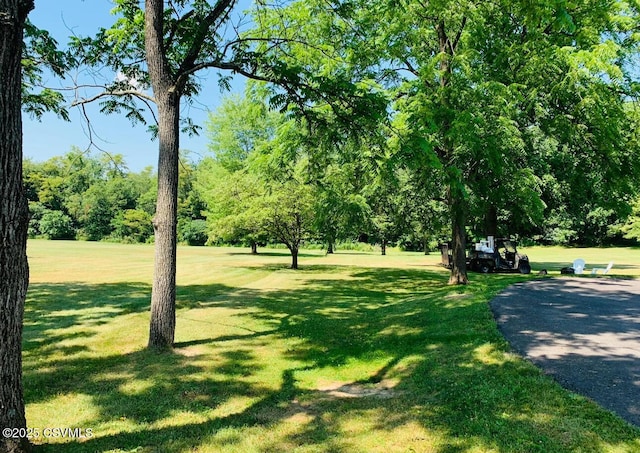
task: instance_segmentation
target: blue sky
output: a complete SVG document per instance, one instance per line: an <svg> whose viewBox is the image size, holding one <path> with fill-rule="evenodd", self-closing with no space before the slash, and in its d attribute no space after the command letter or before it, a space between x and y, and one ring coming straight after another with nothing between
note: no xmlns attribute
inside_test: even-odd
<svg viewBox="0 0 640 453"><path fill-rule="evenodd" d="M92 35L101 27L109 27L113 22L115 17L109 14L113 6L110 0L36 0L35 8L28 17L35 25L50 32L60 45L65 45L71 35ZM153 141L143 125L132 126L130 122L118 114L106 115L99 113L97 107L90 107L89 111L94 133L93 141L102 149L111 154L122 154L131 171L138 171L149 165L156 167L157 159L157 141ZM45 114L41 121L33 120L27 115L23 115L24 156L35 161L44 161L52 157L65 154L75 146L83 150L87 149L90 143L86 123L78 109L70 109L71 122L66 122L51 114ZM191 117L195 123L203 126L209 111L215 109L223 96L220 92L215 79L215 73L205 74L208 81L197 104L183 110L183 114ZM205 134L192 138L183 134L180 139L180 149L191 151L194 158L206 154L207 142ZM50 77L46 84L51 87L61 87L65 83ZM242 82L238 82L236 91L242 90Z"/></svg>

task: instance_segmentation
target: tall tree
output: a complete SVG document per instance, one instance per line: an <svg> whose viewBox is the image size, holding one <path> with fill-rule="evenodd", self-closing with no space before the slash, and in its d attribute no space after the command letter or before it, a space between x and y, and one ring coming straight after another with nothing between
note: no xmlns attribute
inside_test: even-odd
<svg viewBox="0 0 640 453"><path fill-rule="evenodd" d="M625 40L633 42L633 23L637 13L628 1L605 2L534 2L515 0L468 1L450 0L429 2L411 1L390 2L374 0L353 0L336 9L345 17L345 51L354 65L368 68L378 82L392 90L394 98L393 114L407 118L402 133L405 147L422 160L425 156L446 189L454 256L450 284L462 284L468 281L465 264L465 238L474 195L488 209L511 209L519 197L507 196L518 183L525 197L540 197L542 193L541 179L537 179L526 134L535 127L558 142L558 154L587 150L597 156L595 160L609 167L605 156L613 154L618 162L624 162L632 152L611 144L617 140L596 139L596 131L603 130L599 137L620 138L627 124L617 113L609 123L603 121L613 100L616 113L630 87L629 78L624 76ZM543 204L531 202L539 217ZM604 93L612 96L603 104ZM381 20L389 26L378 27Z"/></svg>
<svg viewBox="0 0 640 453"><path fill-rule="evenodd" d="M24 27L28 14L34 7L34 0L0 0L0 96L0 282L0 379L0 427L26 429L22 382L22 326L25 300L29 277L26 249L28 222L28 205L22 182L22 58ZM3 435L0 439L0 450L4 452L20 452L28 450L29 444L27 437Z"/></svg>
<svg viewBox="0 0 640 453"><path fill-rule="evenodd" d="M330 77L319 75L299 62L295 64L283 61L280 55L287 54L292 45L302 45L295 35L296 30L286 27L276 32L270 28L263 29L260 14L255 13L253 20L259 30L239 33L247 28L244 23L232 24L232 13L238 5L237 0L221 0L213 4L200 0L176 0L168 3L161 0L145 0L143 7L137 1L117 0L115 12L121 16L110 30L101 30L94 39L75 39L74 49L82 63L101 67L110 66L118 76L101 93L79 100L78 105L100 99L103 103L103 111L110 113L125 111L133 121L146 121L138 100L146 107L155 106L152 129L157 134L159 150L158 165L158 199L154 221L156 254L152 294L149 348L172 348L175 331L175 294L178 163L179 136L181 123L180 108L182 99L191 100L201 89L196 73L211 68L228 74L217 77L222 87L228 87L230 73L281 85L276 103L281 106L294 102L302 108L321 99L333 96L354 105L363 100L359 109L365 111L367 89L325 82ZM256 10L270 10L279 7L258 2L254 5ZM193 131L195 126L187 120L186 128ZM145 91L149 86L152 90L152 96Z"/></svg>
<svg viewBox="0 0 640 453"><path fill-rule="evenodd" d="M265 242L266 236L264 221L266 214L264 203L260 202L265 192L265 182L257 175L251 172L250 166L259 149L267 144L273 138L277 128L283 121L283 115L269 109L264 101L258 98L260 90L259 84L249 84L244 97L234 96L226 97L216 111L209 115L206 127L210 141L208 147L213 154L213 158L202 163L200 175L200 182L208 197L208 218L212 239L234 242L243 242L250 246L253 254L257 254L258 242Z"/></svg>
<svg viewBox="0 0 640 453"><path fill-rule="evenodd" d="M154 274L151 304L151 317L149 339L149 346L153 348L165 348L173 346L175 331L175 315L177 216L179 161L179 143L180 101L187 82L186 74L175 70L169 57L165 43L165 20L164 1L154 0L145 0L145 13L144 40L150 82L153 90L158 111L158 142L159 148L158 171L158 194L154 225L156 246ZM194 64L203 39L191 43L190 55L184 59L184 63L190 66ZM200 30L193 30L200 33L208 32L208 24L219 20L220 11L209 17Z"/></svg>

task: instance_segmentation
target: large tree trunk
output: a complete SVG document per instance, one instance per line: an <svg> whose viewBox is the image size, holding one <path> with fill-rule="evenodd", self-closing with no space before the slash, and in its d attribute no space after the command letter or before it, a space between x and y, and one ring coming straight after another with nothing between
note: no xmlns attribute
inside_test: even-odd
<svg viewBox="0 0 640 453"><path fill-rule="evenodd" d="M457 183L449 183L455 187L450 187L449 203L452 223L452 267L449 280L449 284L468 284L468 279L466 265L466 237L465 233L466 217L466 203L464 199L464 195L458 189L456 191Z"/></svg>
<svg viewBox="0 0 640 453"><path fill-rule="evenodd" d="M252 240L251 243L251 253L252 255L256 255L258 254L257 247L258 247L257 242Z"/></svg>
<svg viewBox="0 0 640 453"><path fill-rule="evenodd" d="M159 106L159 152L158 175L158 196L154 221L155 241L155 260L151 304L151 315L149 341L148 346L152 348L169 348L173 346L175 332L176 282L177 218L178 178L179 169L178 150L178 116L179 108L178 101L174 99L175 105Z"/></svg>
<svg viewBox="0 0 640 453"><path fill-rule="evenodd" d="M24 307L29 278L29 272L26 251L28 220L28 204L23 190L22 177L21 64L24 23L29 12L34 6L33 1L0 0L0 121L0 316L0 428L25 430L26 424L22 382L22 330ZM0 452L25 452L29 450L28 438L7 436L4 432L0 440Z"/></svg>
<svg viewBox="0 0 640 453"><path fill-rule="evenodd" d="M296 247L292 247L290 250L292 258L291 270L292 269L297 270L298 268L298 257L299 249Z"/></svg>
<svg viewBox="0 0 640 453"><path fill-rule="evenodd" d="M485 221L485 233L487 237L492 236L497 237L498 225L498 215L496 206L493 204L489 204L486 214Z"/></svg>
<svg viewBox="0 0 640 453"><path fill-rule="evenodd" d="M177 230L177 211L179 160L179 115L180 89L174 85L170 68L164 53L162 24L164 2L160 0L145 0L145 43L147 64L158 109L159 122L158 127L159 152L158 169L158 195L156 213L154 220L155 240L155 260L151 304L150 332L148 346L152 348L169 348L173 346L175 331L176 270Z"/></svg>

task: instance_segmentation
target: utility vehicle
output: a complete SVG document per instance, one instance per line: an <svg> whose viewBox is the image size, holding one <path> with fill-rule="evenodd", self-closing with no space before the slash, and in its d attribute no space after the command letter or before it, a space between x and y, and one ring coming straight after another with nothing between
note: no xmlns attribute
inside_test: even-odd
<svg viewBox="0 0 640 453"><path fill-rule="evenodd" d="M496 272L519 272L523 274L529 274L532 270L527 256L519 253L514 242L507 238L499 238L495 239L491 236L486 240L480 241L474 245L474 249L468 252L466 260L466 264L468 269L473 271L485 273ZM451 268L452 264L452 256L449 244L441 244L440 248L442 256L442 264L446 267Z"/></svg>

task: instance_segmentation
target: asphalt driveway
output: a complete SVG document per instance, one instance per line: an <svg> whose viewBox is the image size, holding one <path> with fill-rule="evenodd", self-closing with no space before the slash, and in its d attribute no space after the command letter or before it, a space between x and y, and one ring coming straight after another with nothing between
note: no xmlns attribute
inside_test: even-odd
<svg viewBox="0 0 640 453"><path fill-rule="evenodd" d="M537 280L513 285L494 298L490 304L499 328L514 350L531 361L557 380L565 388L590 398L635 425L640 426L640 281L602 278L561 278Z"/></svg>

